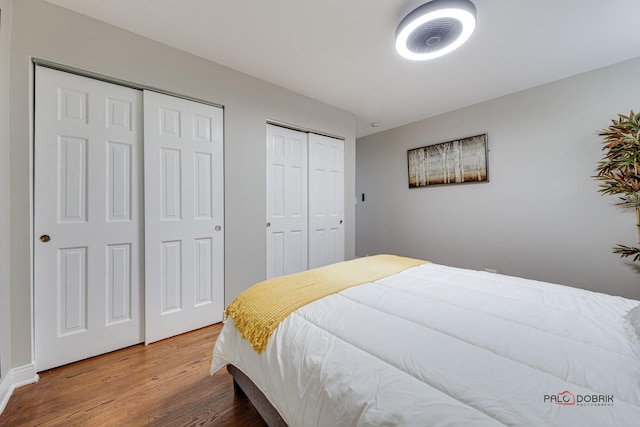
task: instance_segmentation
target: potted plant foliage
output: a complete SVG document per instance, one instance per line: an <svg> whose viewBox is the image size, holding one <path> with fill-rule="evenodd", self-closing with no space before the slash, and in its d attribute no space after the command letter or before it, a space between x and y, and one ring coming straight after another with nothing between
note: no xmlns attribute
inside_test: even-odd
<svg viewBox="0 0 640 427"><path fill-rule="evenodd" d="M619 114L618 119L614 119L609 127L601 131L598 135L604 138L602 149L604 153L603 160L598 163L596 179L602 182L599 191L604 194L617 195L620 201L616 204L625 208L634 209L636 214L636 229L638 236L638 242L635 248L619 244L613 248L613 252L618 254L622 257L633 257L633 261L640 261L640 115L631 111L628 116Z"/></svg>

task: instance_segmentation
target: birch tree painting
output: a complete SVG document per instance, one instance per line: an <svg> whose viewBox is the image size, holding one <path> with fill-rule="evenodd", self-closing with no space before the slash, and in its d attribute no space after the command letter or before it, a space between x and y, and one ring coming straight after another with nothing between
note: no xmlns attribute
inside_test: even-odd
<svg viewBox="0 0 640 427"><path fill-rule="evenodd" d="M488 182L487 155L487 135L483 134L457 140L436 144L414 149L408 151L409 188L456 183Z"/></svg>

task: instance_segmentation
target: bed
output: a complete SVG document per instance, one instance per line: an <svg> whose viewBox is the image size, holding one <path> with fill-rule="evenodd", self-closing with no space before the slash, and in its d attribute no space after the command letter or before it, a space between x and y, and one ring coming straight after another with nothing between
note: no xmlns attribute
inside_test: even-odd
<svg viewBox="0 0 640 427"><path fill-rule="evenodd" d="M214 347L211 374L225 367L232 373L237 391L246 393L270 426L365 426L538 425L625 426L640 425L640 301L509 276L450 267L407 258L382 255L335 264L306 276L286 276L284 286L289 313L263 323L268 324L267 339L255 341L254 321L235 313L228 316ZM368 272L388 260L410 261L406 266L374 280L351 283L309 302L305 290L322 288L324 274L338 273L341 278L345 269ZM265 283L277 292L250 302L259 310L271 306L280 286L273 280L252 287L260 290ZM303 304L292 305L291 285L305 279Z"/></svg>

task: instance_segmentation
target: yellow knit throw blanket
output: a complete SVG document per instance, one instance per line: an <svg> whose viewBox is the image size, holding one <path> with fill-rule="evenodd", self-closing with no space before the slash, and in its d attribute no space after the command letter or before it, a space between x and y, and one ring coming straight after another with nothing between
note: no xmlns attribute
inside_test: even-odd
<svg viewBox="0 0 640 427"><path fill-rule="evenodd" d="M247 339L255 350L260 353L265 349L269 338L279 323L295 310L316 300L354 286L375 281L400 272L411 267L426 263L426 261L390 255L376 255L347 261L268 280L259 283L241 293L227 308L225 314L232 317L236 326L243 338Z"/></svg>

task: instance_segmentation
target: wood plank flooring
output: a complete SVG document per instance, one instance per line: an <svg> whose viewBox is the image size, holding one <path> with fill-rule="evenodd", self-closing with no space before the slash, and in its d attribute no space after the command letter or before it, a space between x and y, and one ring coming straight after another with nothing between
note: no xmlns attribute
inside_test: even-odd
<svg viewBox="0 0 640 427"><path fill-rule="evenodd" d="M211 377L209 373L213 345L223 324L221 323L146 346L138 345L41 373L39 382L16 389L0 418L0 426L233 426L262 427L267 426L247 398L234 395L231 376L223 369Z"/></svg>

